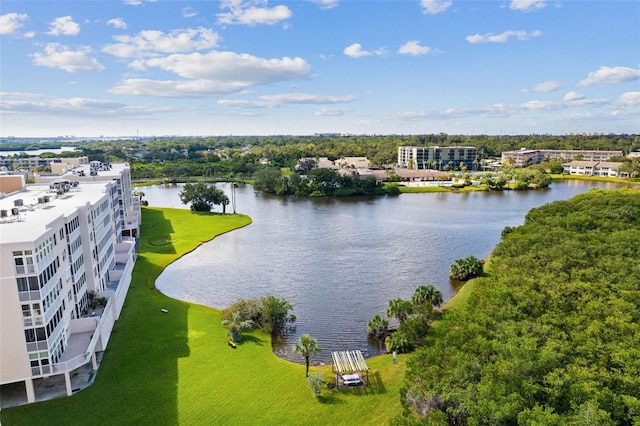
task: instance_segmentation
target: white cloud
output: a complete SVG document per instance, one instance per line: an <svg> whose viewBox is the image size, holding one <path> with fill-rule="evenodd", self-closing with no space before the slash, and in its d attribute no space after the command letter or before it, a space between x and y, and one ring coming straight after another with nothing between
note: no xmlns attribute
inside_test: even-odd
<svg viewBox="0 0 640 426"><path fill-rule="evenodd" d="M551 100L547 101L533 100L525 102L521 104L510 104L500 103L483 106L464 108L451 108L440 111L412 111L397 113L393 117L401 120L414 121L428 119L452 119L468 117L509 117L520 113L553 111L565 109L586 107L591 108L598 108L610 103L605 99L586 99L582 96L576 94L576 96L566 96L561 100Z"/></svg>
<svg viewBox="0 0 640 426"><path fill-rule="evenodd" d="M126 23L122 18L118 17L119 18L114 18L107 21L107 25L111 25L115 28L120 29L124 29L128 28Z"/></svg>
<svg viewBox="0 0 640 426"><path fill-rule="evenodd" d="M441 13L447 10L452 4L452 0L421 0L420 4L424 12L422 13L432 15Z"/></svg>
<svg viewBox="0 0 640 426"><path fill-rule="evenodd" d="M528 110L555 110L565 108L566 106L565 102L551 101L545 101L534 100L523 103L519 106L521 109Z"/></svg>
<svg viewBox="0 0 640 426"><path fill-rule="evenodd" d="M142 4L142 1L140 0L124 0L124 2L126 5L137 6Z"/></svg>
<svg viewBox="0 0 640 426"><path fill-rule="evenodd" d="M255 100L220 100L217 104L237 108L275 108L289 104L308 104L317 105L326 104L347 103L357 100L357 97L352 95L342 96L338 96L316 95L304 93L291 93L287 94L267 95L260 96Z"/></svg>
<svg viewBox="0 0 640 426"><path fill-rule="evenodd" d="M630 117L637 118L640 114L640 91L635 91L631 92L627 92L622 94L614 104L620 108L613 111L611 114L616 117Z"/></svg>
<svg viewBox="0 0 640 426"><path fill-rule="evenodd" d="M402 45L398 50L398 54L406 54L416 56L425 55L433 52L433 48L426 46L422 46L419 41L415 40L411 40Z"/></svg>
<svg viewBox="0 0 640 426"><path fill-rule="evenodd" d="M542 35L542 32L539 30L535 30L531 32L509 30L499 34L488 33L483 35L477 34L469 36L465 38L468 42L473 44L478 43L492 42L493 43L502 43L506 42L510 38L514 37L520 40L527 40L532 37L538 37Z"/></svg>
<svg viewBox="0 0 640 426"><path fill-rule="evenodd" d="M619 99L616 102L617 105L628 106L635 106L640 105L640 91L635 91L631 92L627 92L621 95Z"/></svg>
<svg viewBox="0 0 640 426"><path fill-rule="evenodd" d="M2 109L11 112L22 112L42 114L65 114L72 113L76 114L81 113L84 115L98 115L102 114L107 110L122 109L125 105L117 102L75 97L74 98L50 99L46 98L31 100L7 100L2 102Z"/></svg>
<svg viewBox="0 0 640 426"><path fill-rule="evenodd" d="M197 13L193 8L189 7L184 7L182 10L182 16L186 18L190 18L196 16L197 14Z"/></svg>
<svg viewBox="0 0 640 426"><path fill-rule="evenodd" d="M235 108L247 109L264 108L271 108L276 106L268 102L257 100L219 100L217 103L224 106Z"/></svg>
<svg viewBox="0 0 640 426"><path fill-rule="evenodd" d="M319 4L322 10L323 9L331 9L337 6L340 0L309 0L313 3Z"/></svg>
<svg viewBox="0 0 640 426"><path fill-rule="evenodd" d="M352 102L358 98L352 95L342 96L337 96L315 95L303 93L292 93L290 94L265 95L258 98L278 104L328 104Z"/></svg>
<svg viewBox="0 0 640 426"><path fill-rule="evenodd" d="M526 92L549 92L554 91L560 88L560 83L556 81L548 81L541 83L537 84L530 88L524 89L521 91Z"/></svg>
<svg viewBox="0 0 640 426"><path fill-rule="evenodd" d="M343 50L344 54L350 57L356 58L373 55L371 51L362 50L362 45L359 43L354 43L347 47Z"/></svg>
<svg viewBox="0 0 640 426"><path fill-rule="evenodd" d="M32 55L34 59L34 64L36 65L62 69L68 72L87 71L102 71L106 68L99 63L95 58L90 56L91 50L88 46L81 47L76 50L72 50L68 47L57 43L48 43L44 48L43 53L36 53Z"/></svg>
<svg viewBox="0 0 640 426"><path fill-rule="evenodd" d="M186 54L176 54L161 58L154 58L136 61L137 69L150 68L156 68L173 73L179 76L184 80L165 80L161 81L148 79L128 79L111 89L111 93L171 97L209 97L238 92L250 86L263 85L284 81L297 80L305 78L309 75L311 69L308 63L300 58L265 59L246 54L213 51L205 54L196 53Z"/></svg>
<svg viewBox="0 0 640 426"><path fill-rule="evenodd" d="M0 93L0 109L3 113L12 114L34 114L38 116L48 115L52 116L65 117L76 120L80 117L109 118L113 117L128 118L133 116L138 117L161 113L170 113L177 112L177 108L170 106L159 106L129 105L116 101L101 99L76 97L70 98L55 98L37 93L20 93L16 92L10 93Z"/></svg>
<svg viewBox="0 0 640 426"><path fill-rule="evenodd" d="M209 49L217 46L220 39L219 35L215 31L201 27L196 29L180 29L174 30L169 33L165 33L155 30L146 30L141 32L134 36L122 35L112 37L118 43L106 45L102 51L121 58L153 56L158 54L177 53Z"/></svg>
<svg viewBox="0 0 640 426"><path fill-rule="evenodd" d="M282 4L268 9L266 0L250 0L246 1L240 0L223 0L220 4L221 10L230 10L227 12L217 14L219 24L240 25L254 26L259 24L272 25L289 19L292 15L292 11Z"/></svg>
<svg viewBox="0 0 640 426"><path fill-rule="evenodd" d="M6 35L11 34L15 32L23 26L24 21L28 20L28 14L8 13L0 16L0 35Z"/></svg>
<svg viewBox="0 0 640 426"><path fill-rule="evenodd" d="M128 79L125 80L108 91L115 94L159 97L172 98L203 98L216 96L238 92L246 87L242 82L205 80L163 80L141 79Z"/></svg>
<svg viewBox="0 0 640 426"><path fill-rule="evenodd" d="M579 86L583 86L583 87L601 83L617 83L636 80L640 78L640 69L635 69L627 67L613 67L601 66L597 71L589 73L586 79L579 82Z"/></svg>
<svg viewBox="0 0 640 426"><path fill-rule="evenodd" d="M383 47L373 50L363 50L360 43L355 43L346 47L343 51L344 54L353 58L358 58L366 56L370 56L374 55L379 56L384 56L388 55L387 50Z"/></svg>
<svg viewBox="0 0 640 426"><path fill-rule="evenodd" d="M519 11L528 12L541 9L546 6L546 0L511 0L509 7L512 10Z"/></svg>
<svg viewBox="0 0 640 426"><path fill-rule="evenodd" d="M352 111L352 109L346 108L348 109L338 108L328 107L324 107L314 113L315 116L341 116Z"/></svg>
<svg viewBox="0 0 640 426"><path fill-rule="evenodd" d="M59 17L50 23L49 31L46 33L54 36L63 35L71 36L76 35L80 32L80 26L78 23L74 22L71 16L66 16L62 17Z"/></svg>
<svg viewBox="0 0 640 426"><path fill-rule="evenodd" d="M213 51L205 54L196 53L188 54L176 54L161 58L154 58L145 60L145 65L149 67L156 67L165 71L169 71L185 78L243 82L247 85L258 85L294 79L300 79L306 77L310 70L309 64L300 58L265 59L247 54L238 54L234 52L225 52Z"/></svg>
<svg viewBox="0 0 640 426"><path fill-rule="evenodd" d="M569 92L564 96L563 100L568 101L574 101L581 100L585 98L585 96L576 92L572 91L570 92Z"/></svg>

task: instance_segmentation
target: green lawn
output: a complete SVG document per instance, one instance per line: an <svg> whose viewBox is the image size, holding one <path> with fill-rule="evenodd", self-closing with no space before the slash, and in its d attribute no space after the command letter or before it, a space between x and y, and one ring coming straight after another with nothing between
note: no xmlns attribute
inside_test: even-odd
<svg viewBox="0 0 640 426"><path fill-rule="evenodd" d="M2 425L75 425L98 424L121 425L203 425L216 424L255 425L386 424L391 417L401 412L399 391L404 377L406 357L400 355L395 365L389 355L369 359L371 385L367 387L338 390L323 389L321 399L315 399L306 385L303 365L286 362L272 354L270 337L260 332L250 332L235 350L228 347L226 331L220 324L220 312L214 309L182 302L166 297L154 288L155 279L168 264L213 237L250 223L250 218L242 215L198 214L183 209L144 208L138 259L134 269L132 282L122 315L116 324L93 385L69 397L4 410L0 413ZM331 379L331 366L312 367L311 372L325 371L327 380Z"/></svg>
<svg viewBox="0 0 640 426"><path fill-rule="evenodd" d="M607 182L619 183L623 184L636 185L640 184L640 182L636 179L628 179L616 177L592 176L573 175L561 174L550 174L551 178L555 180L582 180L586 181Z"/></svg>

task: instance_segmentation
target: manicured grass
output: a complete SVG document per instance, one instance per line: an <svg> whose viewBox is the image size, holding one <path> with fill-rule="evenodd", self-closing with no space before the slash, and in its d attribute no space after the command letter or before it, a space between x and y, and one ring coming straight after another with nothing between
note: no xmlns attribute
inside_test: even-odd
<svg viewBox="0 0 640 426"><path fill-rule="evenodd" d="M389 354L367 360L370 370L370 386L339 390L323 389L321 399L316 399L306 385L303 365L284 361L273 354L269 336L257 331L248 334L234 351L227 344L226 330L222 327L218 310L178 301L162 295L155 287L155 279L168 264L215 236L250 223L250 217L241 215L199 214L181 209L144 208L138 259L124 309L114 329L93 385L69 397L4 410L0 413L2 425L84 425L88 424L189 425L230 424L234 425L317 424L386 424L390 418L401 412L399 390L403 382L406 356L400 355L394 365ZM331 366L311 367L311 372L325 371L327 380L331 380Z"/></svg>
<svg viewBox="0 0 640 426"><path fill-rule="evenodd" d="M477 186L453 187L449 186L427 186L411 187L400 185L398 185L401 193L422 193L445 192L450 192L454 193L463 192L479 192L490 191L487 187L483 185Z"/></svg>
<svg viewBox="0 0 640 426"><path fill-rule="evenodd" d="M401 193L422 193L445 192L452 192L451 188L446 187L434 186L410 187L411 186L398 185Z"/></svg>
<svg viewBox="0 0 640 426"><path fill-rule="evenodd" d="M628 179L616 177L592 176L571 175L563 174L551 174L552 179L557 180L581 180L586 181L605 182L609 182L625 184L636 185L640 184L640 182L634 179Z"/></svg>

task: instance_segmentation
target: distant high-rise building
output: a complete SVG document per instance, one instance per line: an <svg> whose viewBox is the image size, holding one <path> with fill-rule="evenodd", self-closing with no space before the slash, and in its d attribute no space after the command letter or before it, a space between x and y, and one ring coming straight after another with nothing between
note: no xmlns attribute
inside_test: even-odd
<svg viewBox="0 0 640 426"><path fill-rule="evenodd" d="M433 169L442 170L446 168L458 168L462 162L468 169L472 169L477 156L477 148L468 146L456 146L442 147L434 146L428 147L406 146L400 146L398 149L398 160L397 162L399 167L415 169ZM450 166L453 162L453 167Z"/></svg>

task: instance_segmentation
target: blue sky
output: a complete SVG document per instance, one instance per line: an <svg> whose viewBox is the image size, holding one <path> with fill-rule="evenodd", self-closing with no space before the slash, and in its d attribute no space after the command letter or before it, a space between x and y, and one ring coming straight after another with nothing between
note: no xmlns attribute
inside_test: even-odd
<svg viewBox="0 0 640 426"><path fill-rule="evenodd" d="M0 136L251 135L335 133L352 134L489 134L640 133L640 1L584 1L510 0L488 1L427 0L382 1L332 0L267 1L263 0L183 1L110 0L106 1L3 1L0 5Z"/></svg>

